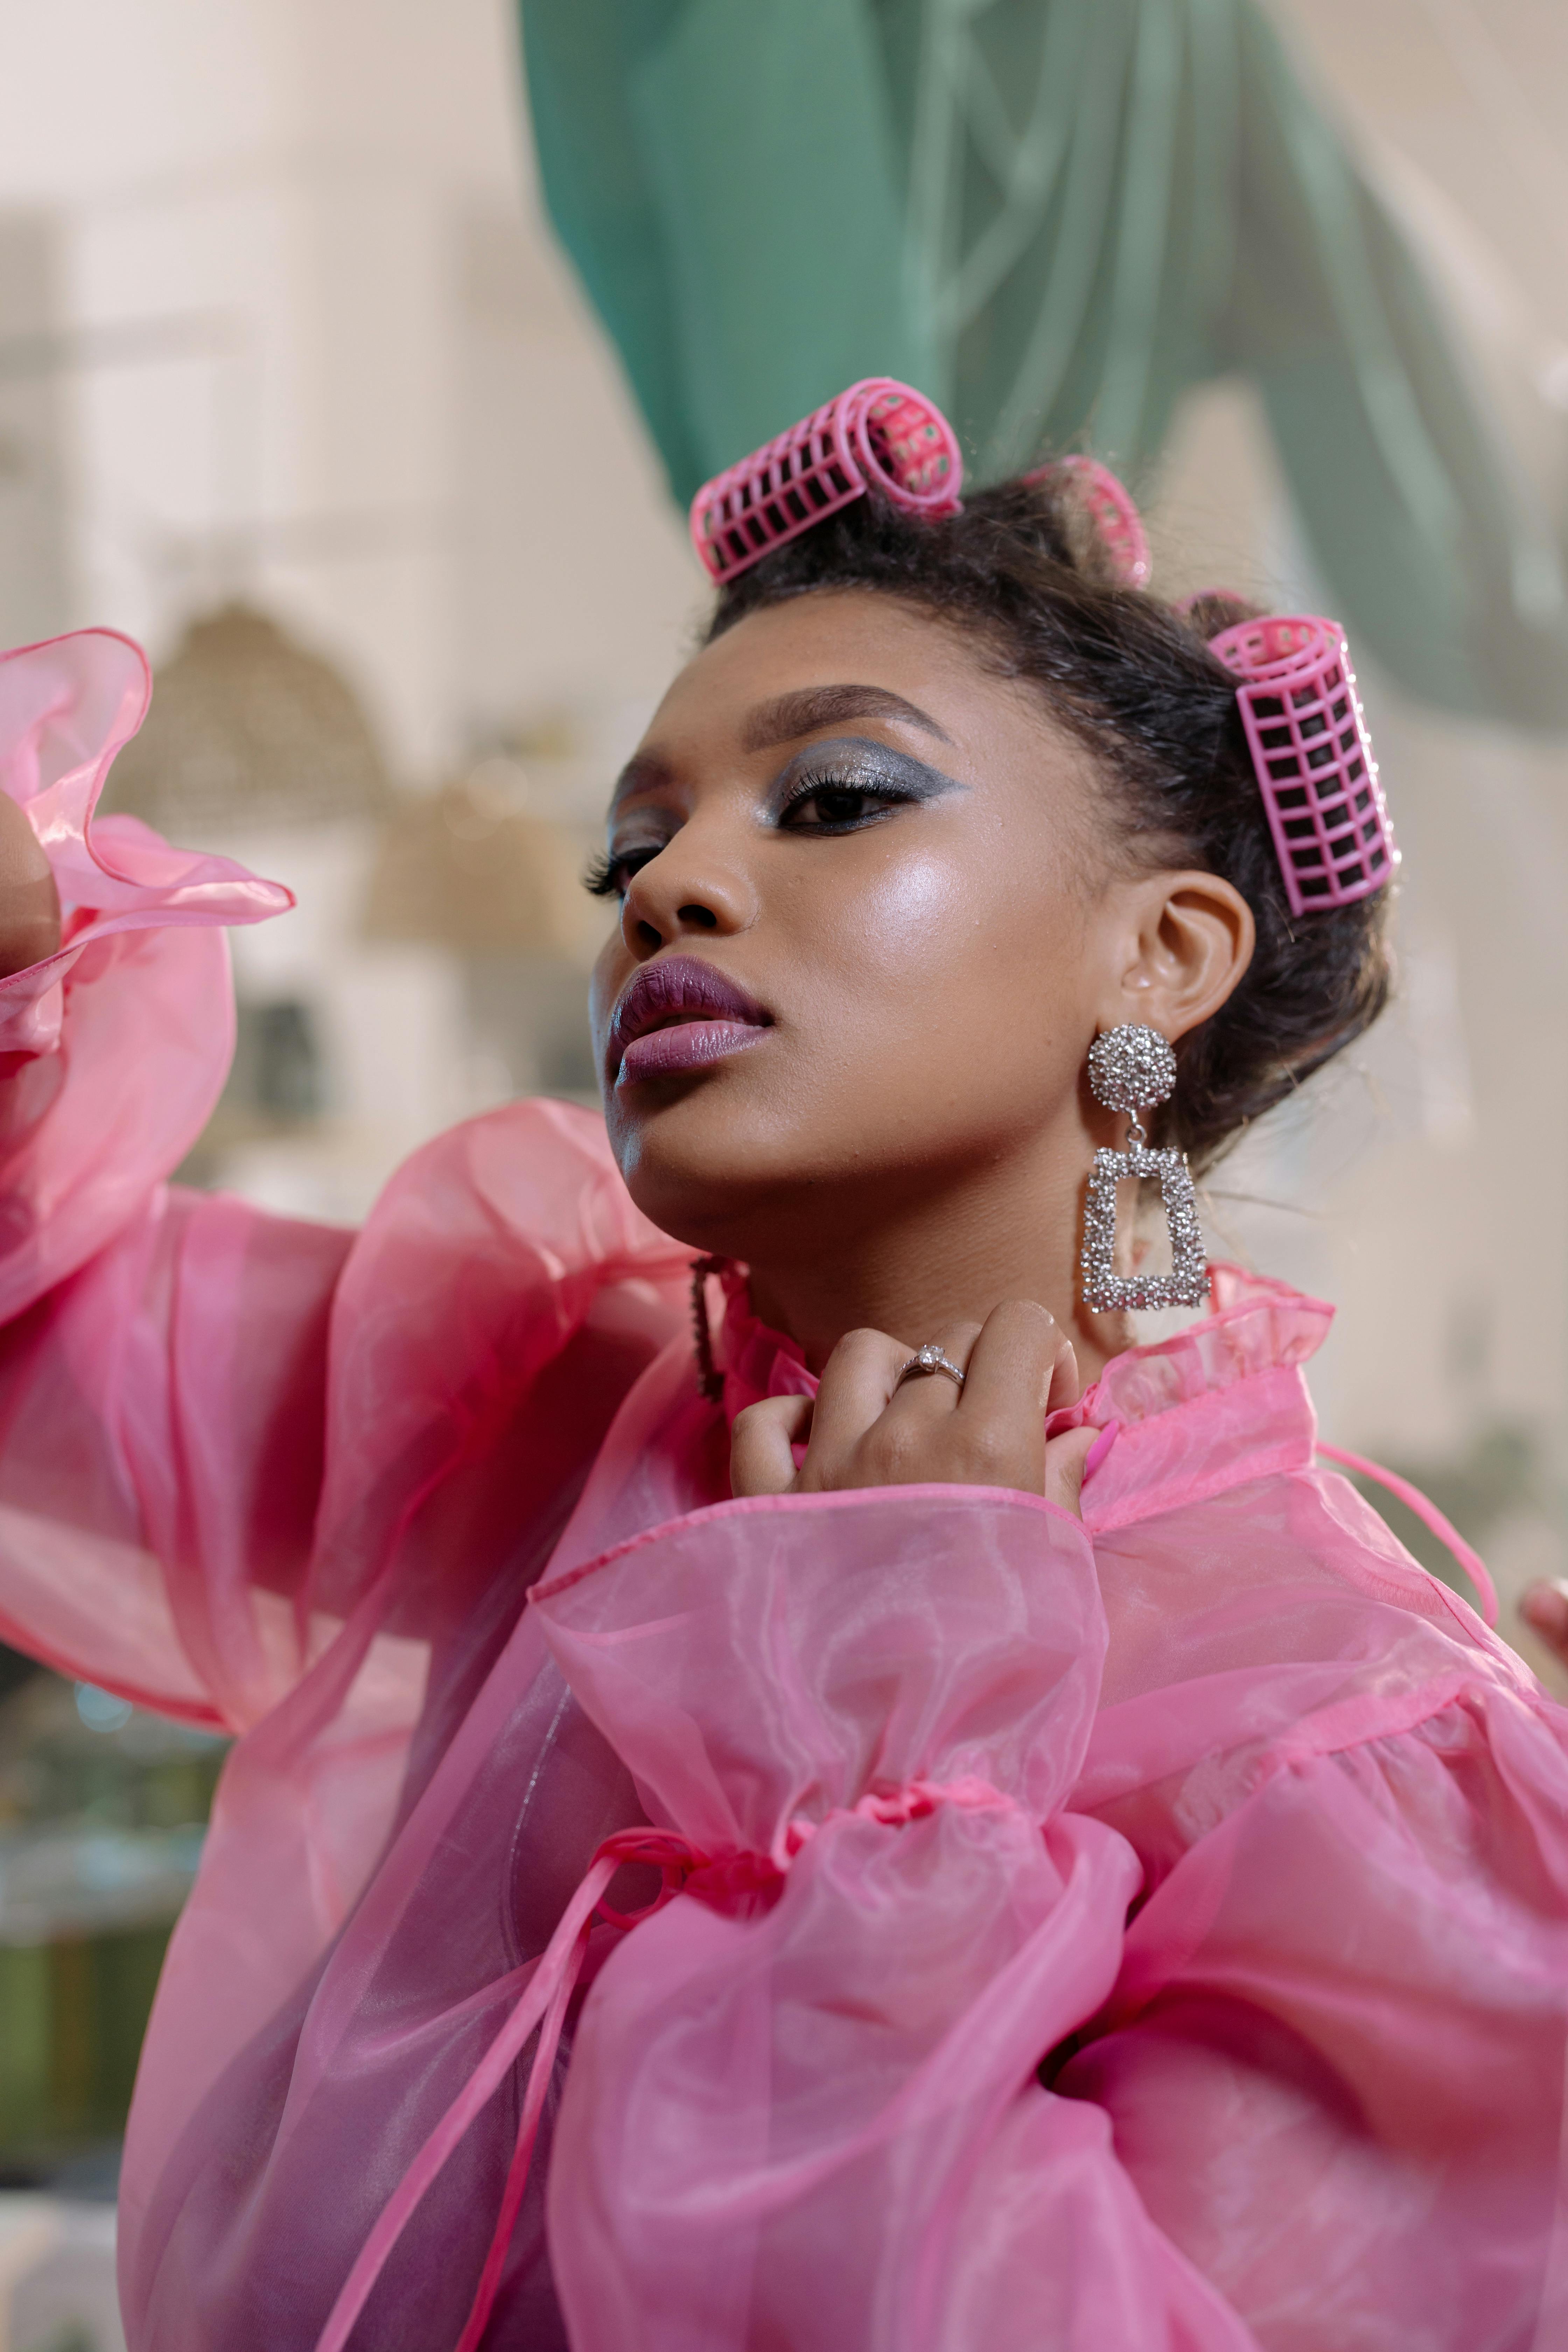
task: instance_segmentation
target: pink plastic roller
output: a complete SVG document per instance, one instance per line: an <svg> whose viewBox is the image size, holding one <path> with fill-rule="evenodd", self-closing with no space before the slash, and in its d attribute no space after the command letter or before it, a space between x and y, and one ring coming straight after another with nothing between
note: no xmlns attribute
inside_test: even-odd
<svg viewBox="0 0 1568 2352"><path fill-rule="evenodd" d="M1137 588L1146 587L1152 575L1152 558L1139 510L1125 485L1102 463L1085 455L1075 455L1047 462L1021 478L1027 486L1067 471L1075 475L1101 541L1110 554L1122 584Z"/></svg>
<svg viewBox="0 0 1568 2352"><path fill-rule="evenodd" d="M1124 584L1140 589L1148 586L1152 569L1149 546L1138 508L1121 479L1100 462L1085 455L1072 455L1056 462L1056 467L1040 469L1041 473L1065 469L1075 476L1102 540ZM1025 479L1040 478L1037 474Z"/></svg>
<svg viewBox="0 0 1568 2352"><path fill-rule="evenodd" d="M858 382L817 411L702 487L690 509L690 530L697 553L715 583L724 583L770 551L875 488L892 503L931 518L959 511L963 460L954 432L934 404L910 386L888 378Z"/></svg>
<svg viewBox="0 0 1568 2352"><path fill-rule="evenodd" d="M1356 901L1389 883L1399 858L1342 630L1335 620L1315 615L1281 615L1242 622L1213 637L1209 649L1243 680L1237 698L1293 912L1298 916Z"/></svg>

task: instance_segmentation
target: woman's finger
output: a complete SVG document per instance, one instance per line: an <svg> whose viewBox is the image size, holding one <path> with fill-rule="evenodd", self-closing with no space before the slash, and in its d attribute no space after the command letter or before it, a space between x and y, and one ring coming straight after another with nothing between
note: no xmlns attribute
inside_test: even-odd
<svg viewBox="0 0 1568 2352"><path fill-rule="evenodd" d="M967 1378L953 1433L974 1477L1038 1494L1044 1491L1046 1462L1045 1411L1059 1336L1054 1318L1042 1307L1029 1301L1012 1300L994 1307L980 1331L970 1355Z"/></svg>
<svg viewBox="0 0 1568 2352"><path fill-rule="evenodd" d="M1075 1349L1065 1332L1058 1326L1056 1349L1047 1398L1047 1412L1050 1412L1077 1403L1083 1391Z"/></svg>
<svg viewBox="0 0 1568 2352"><path fill-rule="evenodd" d="M965 1391L947 1372L912 1372L894 1389L888 1409L913 1426L923 1426L949 1420ZM940 1327L930 1341L962 1371L965 1371L981 1327L976 1321L964 1320ZM893 1370L894 1381L915 1351L900 1348Z"/></svg>
<svg viewBox="0 0 1568 2352"><path fill-rule="evenodd" d="M48 858L23 807L7 793L0 793L0 977L14 974L56 952L61 942L61 911L58 889Z"/></svg>
<svg viewBox="0 0 1568 2352"><path fill-rule="evenodd" d="M868 1328L852 1330L838 1341L824 1369L812 1423L810 1443L800 1477L805 1487L820 1487L838 1485L855 1449L886 1409L899 1369L910 1352L889 1334Z"/></svg>
<svg viewBox="0 0 1568 2352"><path fill-rule="evenodd" d="M805 1440L812 1425L813 1400L804 1396L780 1396L763 1400L737 1414L731 1429L731 1488L735 1496L784 1493L792 1489L797 1476L791 1445Z"/></svg>
<svg viewBox="0 0 1568 2352"><path fill-rule="evenodd" d="M1006 1423L1025 1414L1041 1417L1054 1406L1077 1401L1077 1367L1070 1345L1047 1308L1029 1300L1010 1300L1000 1305L989 1315L972 1349L963 1399L963 1414L965 1421ZM1060 1392L1070 1385L1071 1395Z"/></svg>
<svg viewBox="0 0 1568 2352"><path fill-rule="evenodd" d="M1043 1488L1045 1498L1081 1518L1081 1489L1085 1461L1100 1433L1092 1425L1067 1432L1047 1443L1046 1447Z"/></svg>

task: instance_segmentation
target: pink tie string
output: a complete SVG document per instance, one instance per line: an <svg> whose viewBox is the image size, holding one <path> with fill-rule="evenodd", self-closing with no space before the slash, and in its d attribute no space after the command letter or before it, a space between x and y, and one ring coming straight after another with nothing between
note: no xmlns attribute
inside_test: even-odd
<svg viewBox="0 0 1568 2352"><path fill-rule="evenodd" d="M1384 1486L1396 1496L1451 1551L1476 1591L1481 1617L1489 1629L1496 1627L1500 1608L1496 1588L1484 1561L1436 1506L1410 1482L1357 1454L1319 1442L1316 1448L1320 1454Z"/></svg>
<svg viewBox="0 0 1568 2352"><path fill-rule="evenodd" d="M973 1776L963 1776L945 1783L917 1779L890 1790L868 1790L852 1807L831 1809L819 1822L798 1815L786 1822L774 1840L770 1858L781 1879L795 1858L828 1822L847 1818L864 1818L887 1826L899 1826L931 1814L943 1802L967 1809L1017 1809L1011 1798Z"/></svg>

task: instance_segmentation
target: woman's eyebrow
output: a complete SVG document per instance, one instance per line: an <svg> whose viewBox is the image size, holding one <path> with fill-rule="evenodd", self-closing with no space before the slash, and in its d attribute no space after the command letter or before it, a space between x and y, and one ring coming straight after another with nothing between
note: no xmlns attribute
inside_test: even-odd
<svg viewBox="0 0 1568 2352"><path fill-rule="evenodd" d="M921 729L945 743L953 740L932 717L892 690L868 684L845 684L792 691L756 707L743 724L741 747L748 753L764 750L858 718L893 718ZM626 799L640 792L658 789L670 782L673 772L669 762L658 751L647 750L636 752L617 780L610 803L611 813Z"/></svg>
<svg viewBox="0 0 1568 2352"><path fill-rule="evenodd" d="M611 814L623 801L639 792L660 789L671 781L672 771L668 762L657 751L640 751L634 754L618 777L611 796L609 810Z"/></svg>
<svg viewBox="0 0 1568 2352"><path fill-rule="evenodd" d="M761 751L858 718L894 718L917 727L947 743L952 740L932 717L893 691L868 684L843 684L793 691L757 707L749 716L742 730L742 747L746 753Z"/></svg>

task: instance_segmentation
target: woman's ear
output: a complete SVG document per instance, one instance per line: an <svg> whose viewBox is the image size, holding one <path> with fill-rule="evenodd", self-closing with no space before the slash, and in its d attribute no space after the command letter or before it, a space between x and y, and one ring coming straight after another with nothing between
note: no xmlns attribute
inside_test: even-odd
<svg viewBox="0 0 1568 2352"><path fill-rule="evenodd" d="M1107 1005L1106 1027L1128 1021L1148 1024L1173 1042L1214 1014L1236 989L1250 963L1256 944L1256 925L1250 907L1230 882L1206 870L1154 873L1124 887L1121 969L1117 984L1118 1005Z"/></svg>

